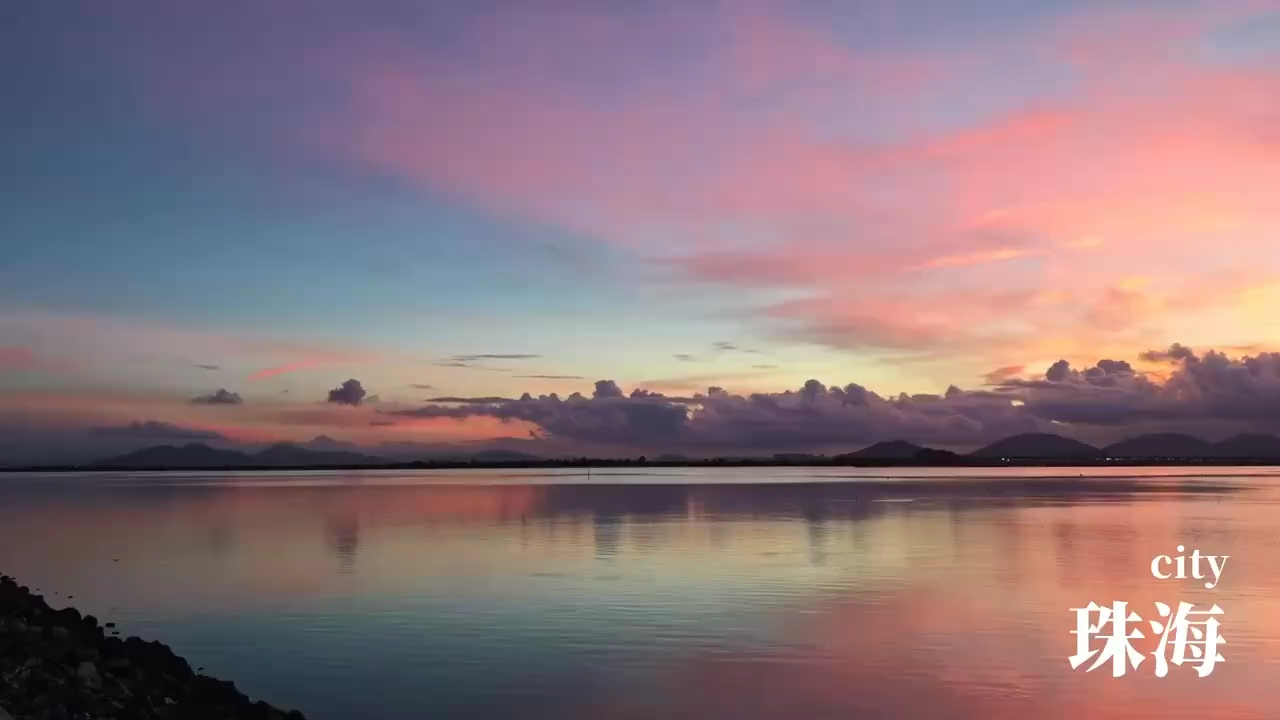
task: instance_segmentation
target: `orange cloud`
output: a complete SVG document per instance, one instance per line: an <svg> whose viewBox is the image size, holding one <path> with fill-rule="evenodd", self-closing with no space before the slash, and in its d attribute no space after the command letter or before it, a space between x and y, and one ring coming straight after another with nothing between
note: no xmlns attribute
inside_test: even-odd
<svg viewBox="0 0 1280 720"><path fill-rule="evenodd" d="M921 266L922 269L971 266L1027 257L1040 253L1031 249L1002 248L997 250L970 253L962 255L953 255L940 257L930 261Z"/></svg>

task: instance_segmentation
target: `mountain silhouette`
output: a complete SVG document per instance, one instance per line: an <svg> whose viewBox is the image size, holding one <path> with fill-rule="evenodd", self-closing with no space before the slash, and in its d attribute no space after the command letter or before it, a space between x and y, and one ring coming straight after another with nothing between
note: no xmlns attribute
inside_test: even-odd
<svg viewBox="0 0 1280 720"><path fill-rule="evenodd" d="M201 443L190 443L182 446L163 445L147 448L95 463L99 467L162 468L217 468L241 466L251 463L251 456L237 451L214 448Z"/></svg>
<svg viewBox="0 0 1280 720"><path fill-rule="evenodd" d="M926 448L903 440L881 441L857 451L838 456L842 459L905 459L914 457Z"/></svg>
<svg viewBox="0 0 1280 720"><path fill-rule="evenodd" d="M940 465L963 464L964 460L964 456L948 450L928 448L922 448L910 457L910 459L921 464L928 465Z"/></svg>
<svg viewBox="0 0 1280 720"><path fill-rule="evenodd" d="M289 443L276 444L255 454L215 448L199 443L190 443L179 447L167 445L151 447L95 463L96 467L143 468L217 468L242 467L286 467L372 465L385 461L356 453L317 451L311 450Z"/></svg>
<svg viewBox="0 0 1280 720"><path fill-rule="evenodd" d="M1027 464L1100 463L1108 462L1150 464L1164 460L1187 462L1280 462L1280 437L1263 434L1240 434L1215 443L1184 434L1160 433L1134 436L1100 449L1056 434L1032 433L1008 437L966 455L920 446L901 440L879 442L859 450L831 457L789 452L768 457L691 459L680 455L660 455L655 462L693 465L734 463L759 466L780 465L826 465L909 466L986 465L1020 461ZM198 442L179 446L155 446L98 462L88 467L116 469L337 468L354 468L385 466L469 466L488 464L498 466L550 466L596 464L604 465L646 463L643 459L593 458L580 457L552 459L512 450L491 449L470 454L446 457L421 455L401 461L344 450L319 450L292 443L279 443L255 453L216 448ZM324 440L320 446L343 446L341 442Z"/></svg>
<svg viewBox="0 0 1280 720"><path fill-rule="evenodd" d="M518 462L537 461L541 459L538 456L522 452L510 450L495 449L478 452L470 456L471 460L477 462Z"/></svg>
<svg viewBox="0 0 1280 720"><path fill-rule="evenodd" d="M1108 446L1101 450L1104 457L1150 459L1155 458L1206 458L1219 456L1215 444L1186 434L1170 433L1158 433L1131 437Z"/></svg>
<svg viewBox="0 0 1280 720"><path fill-rule="evenodd" d="M281 443L272 446L250 457L250 462L261 465L286 466L384 464L385 460L351 452L338 451L313 450L291 443Z"/></svg>
<svg viewBox="0 0 1280 720"><path fill-rule="evenodd" d="M1264 434L1239 434L1216 443L1215 448L1218 457L1225 458L1244 458L1259 459L1280 457L1280 437Z"/></svg>
<svg viewBox="0 0 1280 720"><path fill-rule="evenodd" d="M1081 442L1061 436L1047 433L1028 433L1008 437L971 453L969 457L993 459L1002 458L1027 459L1076 459L1095 458L1100 456L1100 451L1096 448Z"/></svg>

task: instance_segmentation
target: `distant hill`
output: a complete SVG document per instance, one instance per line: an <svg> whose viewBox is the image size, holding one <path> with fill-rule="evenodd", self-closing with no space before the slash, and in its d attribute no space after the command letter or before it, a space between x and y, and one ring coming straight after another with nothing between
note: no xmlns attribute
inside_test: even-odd
<svg viewBox="0 0 1280 720"><path fill-rule="evenodd" d="M878 442L862 449L857 451L841 455L839 459L905 459L914 457L926 448L901 440Z"/></svg>
<svg viewBox="0 0 1280 720"><path fill-rule="evenodd" d="M909 458L922 464L931 465L963 464L964 456L951 451L931 448L922 448Z"/></svg>
<svg viewBox="0 0 1280 720"><path fill-rule="evenodd" d="M164 468L176 467L187 468L221 468L245 465L250 462L250 456L241 452L214 448L200 443L190 443L183 446L164 445L147 448L95 463L97 467Z"/></svg>
<svg viewBox="0 0 1280 720"><path fill-rule="evenodd" d="M180 447L167 445L148 448L98 462L94 466L106 468L217 468L270 466L277 467L310 467L376 464L384 461L355 453L316 451L287 443L275 445L254 454L215 448L199 443L191 443Z"/></svg>
<svg viewBox="0 0 1280 720"><path fill-rule="evenodd" d="M346 441L340 441L326 435L320 435L298 445L307 450L327 452L343 452L360 453L363 449L358 444Z"/></svg>
<svg viewBox="0 0 1280 720"><path fill-rule="evenodd" d="M1280 437L1264 434L1239 434L1215 443L1184 434L1170 433L1155 433L1128 438L1103 449L1103 456L1120 459L1259 459L1280 459Z"/></svg>
<svg viewBox="0 0 1280 720"><path fill-rule="evenodd" d="M496 449L478 452L470 456L470 460L477 462L528 462L542 460L538 456L517 451Z"/></svg>
<svg viewBox="0 0 1280 720"><path fill-rule="evenodd" d="M1214 445L1219 457L1226 458L1248 458L1255 459L1280 458L1280 437L1263 434L1239 434L1226 439Z"/></svg>
<svg viewBox="0 0 1280 720"><path fill-rule="evenodd" d="M783 465L934 466L959 465L979 466L1012 462L1026 464L1151 464L1188 462L1280 464L1280 437L1263 434L1240 434L1215 443L1184 434L1162 433L1135 436L1100 449L1072 439L1046 432L1011 436L966 455L920 446L900 440L877 443L857 451L833 457L787 452L770 457L701 459L669 454L657 457L656 463L702 465L742 464L758 466ZM351 468L385 466L398 462L394 458L342 449L347 444L322 437L305 444L282 443L254 452L225 449L194 442L182 446L164 445L151 447L93 463L89 468L154 470L169 469L301 468ZM585 458L551 459L515 450L493 448L472 453L424 454L399 460L403 465L427 466L520 465L535 467L596 463L603 465L635 463L634 459Z"/></svg>
<svg viewBox="0 0 1280 720"><path fill-rule="evenodd" d="M988 459L1008 458L1025 459L1076 459L1095 458L1100 456L1100 451L1096 448L1075 440L1057 435L1044 433L1028 433L1008 437L971 453L969 457Z"/></svg>
<svg viewBox="0 0 1280 720"><path fill-rule="evenodd" d="M347 451L312 450L292 443L281 443L272 446L249 457L248 464L289 467L294 466L319 466L324 465L338 466L386 463L385 460Z"/></svg>
<svg viewBox="0 0 1280 720"><path fill-rule="evenodd" d="M1189 435L1173 433L1157 433L1131 437L1108 446L1101 450L1104 457L1149 459L1160 458L1208 458L1217 456L1218 450L1214 444Z"/></svg>

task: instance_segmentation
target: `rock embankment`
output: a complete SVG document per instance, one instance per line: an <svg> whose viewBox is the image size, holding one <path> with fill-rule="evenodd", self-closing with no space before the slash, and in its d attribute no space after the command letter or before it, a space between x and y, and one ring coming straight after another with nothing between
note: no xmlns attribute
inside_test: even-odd
<svg viewBox="0 0 1280 720"><path fill-rule="evenodd" d="M0 576L0 720L199 720L304 720L298 711L286 712L261 702L252 702L235 688L234 684L193 672L188 663L160 642L147 642L135 637L124 639L110 636L93 616L82 616L74 609L52 610L42 598L7 576Z"/></svg>

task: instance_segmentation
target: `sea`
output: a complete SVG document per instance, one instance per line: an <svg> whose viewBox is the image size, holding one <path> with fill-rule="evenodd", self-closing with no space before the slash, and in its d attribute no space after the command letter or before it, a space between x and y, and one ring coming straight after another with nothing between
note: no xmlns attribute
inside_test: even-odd
<svg viewBox="0 0 1280 720"><path fill-rule="evenodd" d="M164 642L205 673L233 681L246 694L319 720L727 718L745 720L822 718L1276 720L1280 708L1280 468L1170 468L876 469L791 467L529 470L0 474L0 568L59 606L73 606L128 634ZM1206 555L1222 563L1215 583Z"/></svg>

